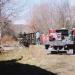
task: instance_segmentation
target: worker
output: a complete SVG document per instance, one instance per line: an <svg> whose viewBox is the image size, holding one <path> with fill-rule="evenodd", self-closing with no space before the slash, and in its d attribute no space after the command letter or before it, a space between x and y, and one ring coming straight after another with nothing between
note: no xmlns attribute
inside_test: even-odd
<svg viewBox="0 0 75 75"><path fill-rule="evenodd" d="M38 30L36 33L36 44L40 44L40 32Z"/></svg>

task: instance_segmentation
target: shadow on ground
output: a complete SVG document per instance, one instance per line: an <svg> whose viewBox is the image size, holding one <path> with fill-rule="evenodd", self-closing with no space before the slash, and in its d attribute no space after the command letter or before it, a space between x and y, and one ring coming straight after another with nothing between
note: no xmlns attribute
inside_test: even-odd
<svg viewBox="0 0 75 75"><path fill-rule="evenodd" d="M3 75L57 75L53 73L40 68L33 65L25 64L23 64L16 62L16 59L12 59L14 60L4 61L0 61L0 74Z"/></svg>

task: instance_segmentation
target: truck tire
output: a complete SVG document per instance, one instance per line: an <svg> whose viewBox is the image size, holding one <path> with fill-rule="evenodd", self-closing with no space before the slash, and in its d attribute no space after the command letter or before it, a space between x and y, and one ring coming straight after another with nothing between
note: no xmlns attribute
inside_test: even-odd
<svg viewBox="0 0 75 75"><path fill-rule="evenodd" d="M45 47L45 49L48 49L49 48L49 44L46 44Z"/></svg>

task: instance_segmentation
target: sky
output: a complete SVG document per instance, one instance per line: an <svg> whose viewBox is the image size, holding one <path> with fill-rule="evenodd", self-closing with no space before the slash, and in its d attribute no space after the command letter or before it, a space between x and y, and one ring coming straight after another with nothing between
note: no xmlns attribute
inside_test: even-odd
<svg viewBox="0 0 75 75"><path fill-rule="evenodd" d="M13 22L16 24L22 24L27 23L30 19L32 12L33 7L36 7L34 6L39 5L43 3L47 3L53 1L51 0L12 0L12 4L7 5L8 8L8 5L11 9L13 7L18 10L16 11L19 11L19 13L17 12L16 16L13 18ZM75 0L70 0L71 5L75 5ZM10 14L8 13L12 11L8 11L7 14ZM56 1L58 0L53 0ZM59 1L60 1L61 0L59 0ZM6 8L6 10L7 10L7 9Z"/></svg>
<svg viewBox="0 0 75 75"><path fill-rule="evenodd" d="M75 0L70 0L72 5L75 5Z"/></svg>

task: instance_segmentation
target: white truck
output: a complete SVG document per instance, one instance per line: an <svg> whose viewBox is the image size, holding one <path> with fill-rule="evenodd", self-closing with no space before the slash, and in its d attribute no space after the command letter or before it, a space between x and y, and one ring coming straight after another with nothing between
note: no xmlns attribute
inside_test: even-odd
<svg viewBox="0 0 75 75"><path fill-rule="evenodd" d="M52 37L56 39L54 40L50 40L45 43L45 48L48 52L49 55L49 53L54 54L75 54L75 49L74 44L75 46L73 39L72 41L69 37L69 31L68 30L64 28L65 29L55 30L57 31L53 32L57 34L57 37L58 38ZM51 33L50 32L50 34L51 34Z"/></svg>

